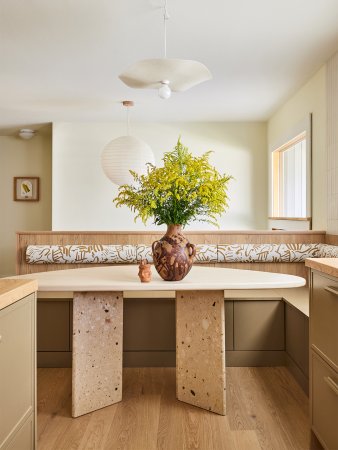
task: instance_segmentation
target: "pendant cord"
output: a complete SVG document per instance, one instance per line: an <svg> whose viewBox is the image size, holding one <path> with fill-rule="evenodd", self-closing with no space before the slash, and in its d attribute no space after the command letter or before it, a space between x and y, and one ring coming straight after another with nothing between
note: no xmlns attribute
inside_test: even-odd
<svg viewBox="0 0 338 450"><path fill-rule="evenodd" d="M126 109L127 120L126 121L127 134L129 137L130 133L130 117L129 112L130 114L130 108L134 106L134 102L130 100L126 100L122 101L122 104Z"/></svg>
<svg viewBox="0 0 338 450"><path fill-rule="evenodd" d="M130 136L130 114L129 107L127 107L127 135Z"/></svg>
<svg viewBox="0 0 338 450"><path fill-rule="evenodd" d="M167 20L169 20L169 15L167 9L167 0L164 0L164 37L164 58L168 57L167 56Z"/></svg>

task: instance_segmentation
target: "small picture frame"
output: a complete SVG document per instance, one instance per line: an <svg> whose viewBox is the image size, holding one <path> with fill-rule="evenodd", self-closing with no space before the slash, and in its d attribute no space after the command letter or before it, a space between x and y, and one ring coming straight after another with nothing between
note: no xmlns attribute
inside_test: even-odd
<svg viewBox="0 0 338 450"><path fill-rule="evenodd" d="M14 201L39 201L39 177L26 177L23 176L19 177L14 177Z"/></svg>

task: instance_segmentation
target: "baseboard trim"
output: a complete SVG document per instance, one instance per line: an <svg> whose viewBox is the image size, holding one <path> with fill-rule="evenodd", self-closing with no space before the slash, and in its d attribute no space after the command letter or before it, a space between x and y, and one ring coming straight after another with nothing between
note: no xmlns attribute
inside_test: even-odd
<svg viewBox="0 0 338 450"><path fill-rule="evenodd" d="M285 351L226 351L226 365L229 367L248 367L281 366L285 366Z"/></svg>
<svg viewBox="0 0 338 450"><path fill-rule="evenodd" d="M226 351L226 365L229 367L248 367L271 366L286 366L286 355L284 351ZM176 363L176 356L175 351L125 351L123 354L123 367L175 367ZM72 367L72 352L40 352L37 352L37 361L38 367ZM298 381L297 375L294 375L297 380ZM288 364L291 368L291 363ZM292 369L290 370L293 374Z"/></svg>
<svg viewBox="0 0 338 450"><path fill-rule="evenodd" d="M135 352L131 351L125 351L123 354L123 366L126 367L176 367L176 355L175 351L139 351Z"/></svg>
<svg viewBox="0 0 338 450"><path fill-rule="evenodd" d="M37 368L67 368L72 367L72 352L47 352L37 351Z"/></svg>

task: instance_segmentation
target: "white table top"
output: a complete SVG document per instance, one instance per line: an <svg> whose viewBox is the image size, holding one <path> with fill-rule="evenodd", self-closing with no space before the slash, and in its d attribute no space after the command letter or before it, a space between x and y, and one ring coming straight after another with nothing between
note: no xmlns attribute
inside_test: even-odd
<svg viewBox="0 0 338 450"><path fill-rule="evenodd" d="M142 290L147 291L203 290L248 289L290 288L304 286L306 282L304 278L290 275L248 270L206 267L194 266L184 280L177 282L167 282L161 279L152 266L152 281L148 283L141 283L138 277L138 265L124 266L117 266L95 267L44 272L18 276L11 278L24 279L36 279L38 283L38 291L45 291L138 291Z"/></svg>

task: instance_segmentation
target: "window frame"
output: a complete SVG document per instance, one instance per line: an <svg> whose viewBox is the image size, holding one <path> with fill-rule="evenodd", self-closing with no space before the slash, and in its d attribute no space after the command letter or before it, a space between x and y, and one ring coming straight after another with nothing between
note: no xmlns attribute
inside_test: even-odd
<svg viewBox="0 0 338 450"><path fill-rule="evenodd" d="M303 221L309 221L309 227L311 230L312 210L312 132L312 114L309 114L309 116L300 122L287 133L286 133L273 145L270 148L269 154L270 158L269 165L270 169L269 182L270 187L269 192L269 208L270 212L269 217L270 220ZM280 191L280 182L279 184L281 166L280 155L282 153L303 139L305 135L306 149L306 211L305 216L297 217L293 217L280 214L280 200L283 194ZM276 164L276 159L279 159L278 164Z"/></svg>

